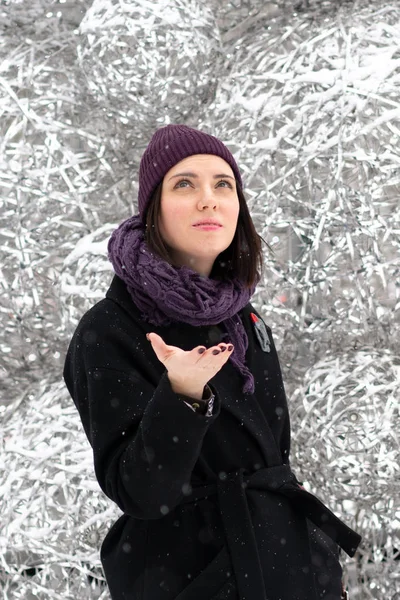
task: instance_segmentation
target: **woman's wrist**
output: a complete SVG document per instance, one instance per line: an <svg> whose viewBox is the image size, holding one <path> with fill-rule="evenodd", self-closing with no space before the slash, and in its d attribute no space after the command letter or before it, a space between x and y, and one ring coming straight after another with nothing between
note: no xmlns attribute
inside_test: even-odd
<svg viewBox="0 0 400 600"><path fill-rule="evenodd" d="M187 387L181 385L173 382L169 377L172 390L177 394L185 396L198 400L202 400L206 392L206 388L209 386L204 386L203 388L199 389L192 388L190 389ZM207 398L211 397L210 396L207 391Z"/></svg>

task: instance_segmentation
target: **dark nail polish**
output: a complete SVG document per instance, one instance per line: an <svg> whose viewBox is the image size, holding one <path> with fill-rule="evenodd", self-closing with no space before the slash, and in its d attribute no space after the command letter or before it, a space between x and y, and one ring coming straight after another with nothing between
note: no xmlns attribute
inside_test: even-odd
<svg viewBox="0 0 400 600"><path fill-rule="evenodd" d="M228 347L228 351L232 351L233 347L233 345L229 345Z"/></svg>
<svg viewBox="0 0 400 600"><path fill-rule="evenodd" d="M212 354L215 355L219 354L220 352L220 351L215 349L215 350L212 351Z"/></svg>
<svg viewBox="0 0 400 600"><path fill-rule="evenodd" d="M221 347L223 348L220 348L221 352L223 352L227 349L225 347Z"/></svg>
<svg viewBox="0 0 400 600"><path fill-rule="evenodd" d="M200 348L199 350L198 348L198 353L201 354L202 354L206 351L205 350L204 348Z"/></svg>

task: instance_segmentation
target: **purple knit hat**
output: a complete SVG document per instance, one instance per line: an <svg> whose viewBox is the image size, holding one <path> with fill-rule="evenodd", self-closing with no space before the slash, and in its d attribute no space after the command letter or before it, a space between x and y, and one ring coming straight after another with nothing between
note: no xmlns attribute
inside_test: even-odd
<svg viewBox="0 0 400 600"><path fill-rule="evenodd" d="M172 124L156 130L141 159L139 171L139 186L138 203L139 213L143 219L149 201L154 190L171 168L186 157L197 154L211 154L221 157L231 166L238 184L243 189L242 181L238 166L233 156L226 146L216 137L184 125L176 125Z"/></svg>

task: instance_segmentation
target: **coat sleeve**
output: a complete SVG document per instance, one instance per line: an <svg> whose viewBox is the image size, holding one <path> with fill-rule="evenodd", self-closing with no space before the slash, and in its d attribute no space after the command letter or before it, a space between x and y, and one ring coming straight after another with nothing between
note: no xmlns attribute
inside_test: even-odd
<svg viewBox="0 0 400 600"><path fill-rule="evenodd" d="M157 358L147 341L140 343L140 339L145 338L143 333L135 340L124 340L123 335L112 334L111 328L106 334L97 335L93 324L78 326L72 339L66 356L63 375L67 387L79 412L85 432L93 451L95 475L103 492L118 505L123 512L139 519L159 519L177 506L184 495L190 493L190 484L193 468L199 456L205 434L220 412L220 399L217 391L212 385L208 384L215 396L213 414L209 417L191 411L172 389L166 370ZM146 376L145 367L152 370L153 377Z"/></svg>

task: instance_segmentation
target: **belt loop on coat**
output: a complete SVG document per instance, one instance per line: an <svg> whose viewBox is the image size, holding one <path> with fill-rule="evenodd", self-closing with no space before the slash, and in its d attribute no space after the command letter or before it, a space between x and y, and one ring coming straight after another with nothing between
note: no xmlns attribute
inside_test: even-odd
<svg viewBox="0 0 400 600"><path fill-rule="evenodd" d="M217 483L217 490L219 501L219 505L229 552L235 576L240 600L266 600L265 587L260 561L245 489L248 485L243 480L243 474L244 468L224 475Z"/></svg>

